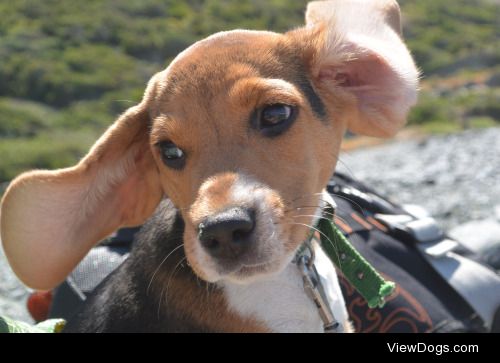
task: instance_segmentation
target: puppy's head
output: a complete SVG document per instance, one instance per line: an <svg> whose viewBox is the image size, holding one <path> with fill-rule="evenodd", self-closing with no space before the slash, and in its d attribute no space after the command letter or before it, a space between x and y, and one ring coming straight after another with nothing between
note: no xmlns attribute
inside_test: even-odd
<svg viewBox="0 0 500 363"><path fill-rule="evenodd" d="M416 99L417 70L400 36L399 9L394 0L310 2L305 27L283 34L239 30L216 34L193 45L178 56L167 69L153 77L140 104L126 111L94 146L86 157L74 167L56 171L36 171L21 175L10 186L3 201L1 213L1 234L5 250L14 270L25 283L36 288L49 288L61 281L96 242L120 226L141 224L152 212L162 197L167 195L180 210L185 221L184 248L190 264L199 276L209 281L228 280L242 283L283 269L306 236L320 204L320 195L335 167L342 137L346 129L375 136L391 136L404 123L407 112Z"/></svg>

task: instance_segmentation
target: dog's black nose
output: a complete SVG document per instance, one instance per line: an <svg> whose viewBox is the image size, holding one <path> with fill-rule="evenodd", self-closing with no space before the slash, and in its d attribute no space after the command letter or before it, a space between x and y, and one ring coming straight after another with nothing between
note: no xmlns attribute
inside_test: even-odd
<svg viewBox="0 0 500 363"><path fill-rule="evenodd" d="M213 257L225 259L233 259L238 257L246 251L251 243L250 235L254 228L255 224L255 214L254 210L237 207L233 207L217 214L208 217L198 225L198 236L203 246Z"/></svg>

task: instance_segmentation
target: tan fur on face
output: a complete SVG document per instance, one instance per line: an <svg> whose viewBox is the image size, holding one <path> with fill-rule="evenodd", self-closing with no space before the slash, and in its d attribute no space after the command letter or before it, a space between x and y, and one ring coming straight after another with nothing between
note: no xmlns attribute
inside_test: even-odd
<svg viewBox="0 0 500 363"><path fill-rule="evenodd" d="M162 88L166 90L153 125L151 141L152 145L164 140L172 141L187 154L187 163L184 170L176 171L163 166L156 150L155 156L159 166L162 183L166 193L181 210L186 223L186 251L191 264L202 276L207 277L201 272L208 262L195 252L200 248L195 229L201 219L235 204L230 195L230 189L239 175L248 175L271 190L267 208L282 216L276 223L280 223L286 257L291 255L305 237L308 228L304 225L310 223L319 203L317 193L321 191L333 171L341 138L346 126L342 119L331 121L321 120L314 112L297 84L308 76L301 73L307 60L296 56L309 53L302 48L312 46L309 42L297 42L298 35L282 36L256 32L237 31L201 42L190 49L187 57L180 58L167 70ZM268 139L251 127L251 118L256 108L275 103L282 103L296 106L299 113L294 125L283 136ZM201 57L218 60L216 62L200 62ZM212 180L207 188L202 187L207 180ZM341 108L332 106L332 113ZM336 98L330 95L327 100Z"/></svg>
<svg viewBox="0 0 500 363"><path fill-rule="evenodd" d="M381 136L391 135L403 124L407 111L416 99L417 72L410 56L399 35L399 11L392 0L365 1L315 1L308 11L308 26L283 34L267 32L238 31L219 33L195 44L179 55L166 70L157 74L151 81L140 104L130 109L116 121L77 166L59 171L39 171L22 175L12 183L3 200L0 218L1 232L6 253L15 271L29 286L48 289L63 279L94 243L118 227L143 223L165 193L181 211L186 222L186 254L201 276L204 268L197 251L195 225L201 217L235 202L224 189L230 189L245 176L262 186L263 200L261 210L270 209L273 222L279 224L280 239L273 242L276 250L282 249L281 260L285 261L304 238L319 202L318 194L325 186L335 167L342 137L347 128L362 133ZM280 102L297 108L298 114L294 124L284 134L274 138L265 137L251 125L257 108ZM156 143L171 140L186 153L186 167L182 170L171 170L162 163ZM207 190L200 189L208 180L213 182Z"/></svg>
<svg viewBox="0 0 500 363"><path fill-rule="evenodd" d="M296 246L293 239L288 235L289 229L285 222L286 212L282 198L278 192L247 175L239 173L224 173L215 175L204 182L200 188L197 198L188 211L187 216L183 218L186 222L184 240L186 253L191 265L198 275L208 281L214 282L223 278L240 282L249 278L253 280L260 275L266 275L272 272L278 272L288 261L287 256L295 250ZM239 263L248 266L241 271L227 271L227 267L221 266L204 251L196 235L197 227L205 218L215 215L232 207L237 207L252 210L255 217L255 226L251 236L252 250ZM249 265L259 265L259 268L248 268Z"/></svg>

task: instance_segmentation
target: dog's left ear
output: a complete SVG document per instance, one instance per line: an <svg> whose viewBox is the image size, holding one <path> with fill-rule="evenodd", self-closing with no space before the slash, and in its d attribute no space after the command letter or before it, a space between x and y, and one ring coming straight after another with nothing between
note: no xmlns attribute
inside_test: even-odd
<svg viewBox="0 0 500 363"><path fill-rule="evenodd" d="M383 137L393 136L404 125L409 108L417 102L418 72L411 56L402 39L399 6L395 0L334 0L332 1L316 1L308 4L306 15L306 32L313 36L314 52L309 64L314 83L321 89L331 95L336 94L348 100L351 111L347 116L349 129L354 132L372 136Z"/></svg>
<svg viewBox="0 0 500 363"><path fill-rule="evenodd" d="M158 172L151 149L149 136L150 114L156 90L156 82L153 76L140 104L130 108L115 121L77 165L59 170L38 170L25 173L17 177L9 186L0 206L0 233L5 252L13 270L24 283L35 289L51 289L61 282L96 243L120 227L138 225L152 214L163 195Z"/></svg>

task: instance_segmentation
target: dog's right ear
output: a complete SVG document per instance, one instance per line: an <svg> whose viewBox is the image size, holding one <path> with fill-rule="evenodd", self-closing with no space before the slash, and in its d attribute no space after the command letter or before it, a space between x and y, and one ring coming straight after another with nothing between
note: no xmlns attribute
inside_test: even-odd
<svg viewBox="0 0 500 363"><path fill-rule="evenodd" d="M331 0L327 1L315 1L308 4L306 15L306 26L299 34L305 33L313 47L312 56L308 55L308 63L314 84L328 98L333 96L342 97L346 117L349 129L353 132L372 136L385 137L393 136L404 124L409 110L417 101L418 81L418 72L410 53L402 40L399 6L395 0Z"/></svg>
<svg viewBox="0 0 500 363"><path fill-rule="evenodd" d="M87 155L74 167L53 171L38 170L22 174L11 183L2 201L0 213L0 231L5 253L14 271L25 284L36 289L49 289L60 283L95 244L118 228L124 226L138 225L151 215L162 196L158 173L149 144L149 106L154 96L156 86L154 77L150 82L141 103L127 110L105 133L96 143Z"/></svg>

